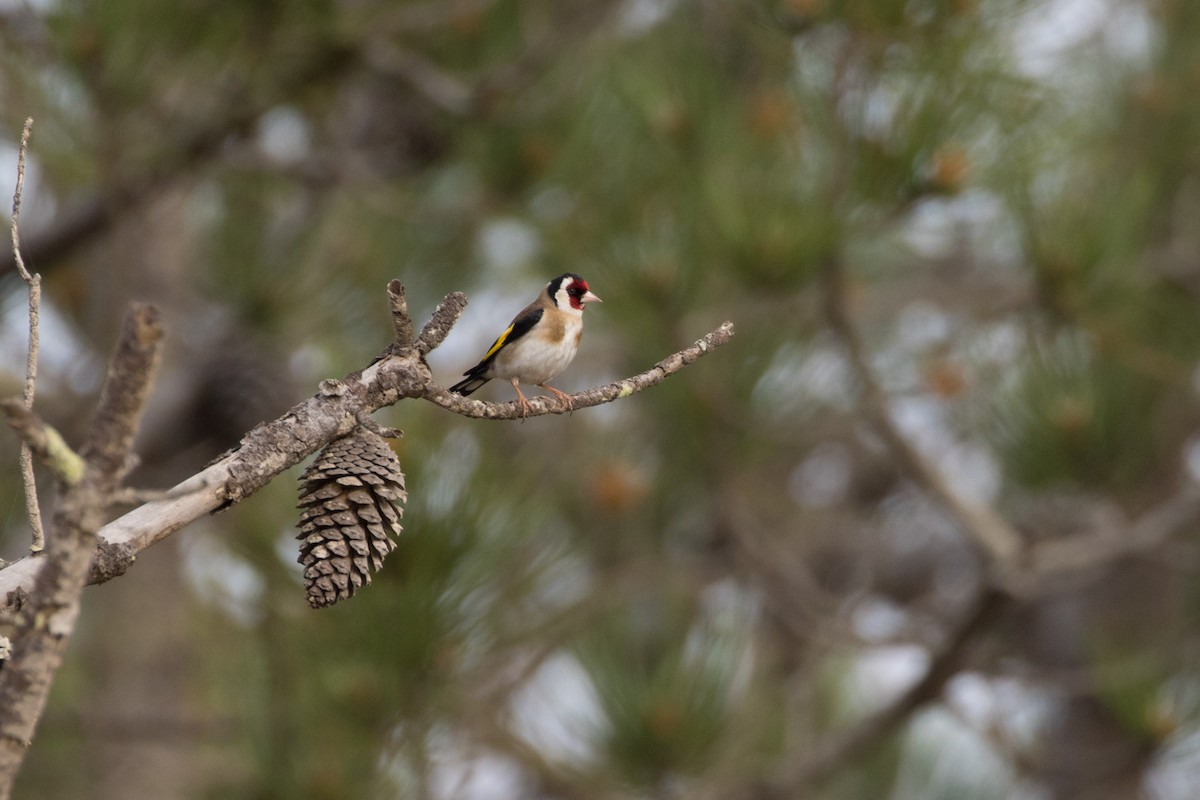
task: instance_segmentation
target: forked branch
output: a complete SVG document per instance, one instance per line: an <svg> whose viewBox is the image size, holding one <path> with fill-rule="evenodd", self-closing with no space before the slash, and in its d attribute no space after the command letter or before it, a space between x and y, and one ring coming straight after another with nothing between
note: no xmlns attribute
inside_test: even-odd
<svg viewBox="0 0 1200 800"><path fill-rule="evenodd" d="M398 338L373 364L336 382L337 391L321 390L274 421L260 425L247 434L235 450L152 501L142 505L100 528L89 582L102 582L123 573L138 553L204 515L234 505L265 486L271 479L352 429L373 412L407 398L422 398L467 417L486 419L521 419L517 403L488 403L452 395L434 382L424 356L444 341L466 304L466 297L457 291L446 296L414 342L401 341L411 328L402 317L408 314L402 285L394 281L388 285L389 306ZM733 324L728 321L690 346L671 355L641 374L573 395L575 410L624 398L656 384L733 338ZM29 592L41 568L41 560L26 557L0 570L0 610L22 591ZM567 411L566 405L555 398L533 398L527 417Z"/></svg>
<svg viewBox="0 0 1200 800"><path fill-rule="evenodd" d="M0 672L0 800L7 800L79 614L81 588L122 574L142 550L207 513L229 507L259 490L278 474L359 425L370 425L368 414L405 398L424 398L465 416L517 419L515 404L490 404L453 397L434 382L424 356L444 340L466 304L461 293L448 295L415 341L402 285L394 280L387 287L395 340L372 365L339 381L323 381L317 394L274 421L254 428L230 454L158 498L101 527L104 511L125 494L119 486L131 462L132 440L155 373L163 335L156 309L134 304L112 361L95 418L80 453L83 474L61 481L64 491L53 521L52 546L44 557L28 556L0 571L0 609L16 613L17 626L10 657ZM577 394L576 408L619 399L656 384L732 337L732 323L728 323L639 376ZM49 429L15 400L3 406L15 430L46 459L51 451ZM561 412L560 402L538 398L530 414Z"/></svg>

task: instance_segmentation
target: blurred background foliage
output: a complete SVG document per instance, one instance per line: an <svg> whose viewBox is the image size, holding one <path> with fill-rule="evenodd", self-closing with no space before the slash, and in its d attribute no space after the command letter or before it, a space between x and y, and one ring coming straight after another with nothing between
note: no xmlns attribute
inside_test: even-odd
<svg viewBox="0 0 1200 800"><path fill-rule="evenodd" d="M430 366L448 385L552 275L581 272L606 303L590 309L581 354L557 385L573 390L638 372L729 318L739 331L733 343L649 392L609 406L517 424L470 421L411 400L379 416L407 433L395 444L411 491L401 543L369 590L330 610L307 609L296 563L294 486L283 478L234 510L194 525L142 556L127 576L86 592L84 618L17 789L21 798L97 798L1192 798L1200 778L1200 519L1066 580L1046 581L981 632L931 698L816 781L793 768L919 678L957 623L987 565L942 509L923 495L859 413L857 381L829 321L820 277L835 265L847 274L847 304L897 424L965 498L997 507L1035 547L1094 535L1116 540L1200 478L1200 6L1190 0L278 0L274 2L0 1L0 189L10 192L21 120L36 118L22 232L31 266L45 275L40 412L78 442L127 301L161 304L172 338L142 441L138 484L168 487L310 392L317 381L363 367L390 339L384 283L399 276L419 322L447 291L466 290L473 303ZM7 259L3 267L3 388L17 394L24 362L24 292ZM12 436L7 438L0 546L13 559L28 543Z"/></svg>

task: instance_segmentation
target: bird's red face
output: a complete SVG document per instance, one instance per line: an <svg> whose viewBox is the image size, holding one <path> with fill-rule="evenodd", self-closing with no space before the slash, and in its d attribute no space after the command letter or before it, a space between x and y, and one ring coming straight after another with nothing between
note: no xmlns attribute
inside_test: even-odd
<svg viewBox="0 0 1200 800"><path fill-rule="evenodd" d="M590 292L587 282L580 278L573 278L566 287L566 291L571 307L582 311L584 304L591 302L602 302L598 296Z"/></svg>

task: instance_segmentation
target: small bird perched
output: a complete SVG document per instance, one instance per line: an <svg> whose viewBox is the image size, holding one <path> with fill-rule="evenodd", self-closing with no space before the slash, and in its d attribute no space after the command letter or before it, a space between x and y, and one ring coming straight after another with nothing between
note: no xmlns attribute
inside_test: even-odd
<svg viewBox="0 0 1200 800"><path fill-rule="evenodd" d="M570 395L546 384L567 367L575 356L582 334L584 304L602 301L589 290L587 282L578 274L566 273L551 280L537 299L517 315L487 351L481 361L465 373L465 379L450 387L449 391L464 396L469 395L492 379L502 378L511 381L525 417L530 406L518 385L522 381L547 390L571 407Z"/></svg>

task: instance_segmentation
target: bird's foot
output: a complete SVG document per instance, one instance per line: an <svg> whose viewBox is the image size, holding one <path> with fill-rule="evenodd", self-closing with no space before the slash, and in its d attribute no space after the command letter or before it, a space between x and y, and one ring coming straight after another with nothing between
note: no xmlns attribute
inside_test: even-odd
<svg viewBox="0 0 1200 800"><path fill-rule="evenodd" d="M539 384L540 388L547 390L565 404L569 413L573 413L573 398L567 393L545 384Z"/></svg>
<svg viewBox="0 0 1200 800"><path fill-rule="evenodd" d="M517 396L521 412L521 416L522 422L526 418L531 408L531 405L519 388L515 379L512 384Z"/></svg>

